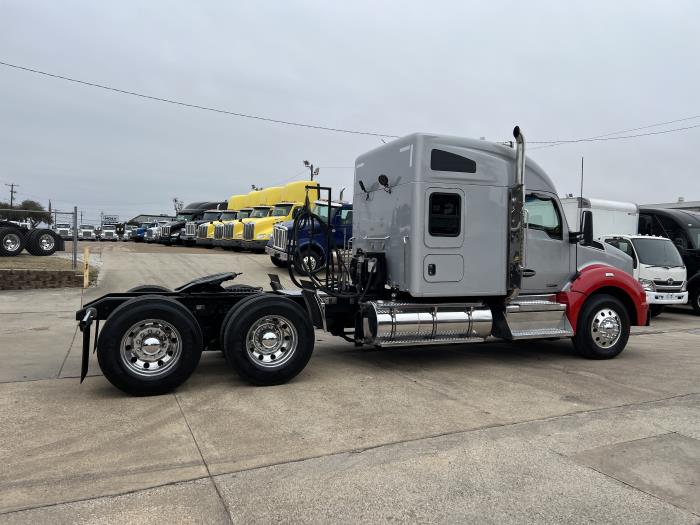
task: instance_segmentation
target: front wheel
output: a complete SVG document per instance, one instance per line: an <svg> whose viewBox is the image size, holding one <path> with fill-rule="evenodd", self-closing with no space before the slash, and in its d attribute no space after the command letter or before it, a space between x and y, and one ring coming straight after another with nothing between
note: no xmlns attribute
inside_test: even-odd
<svg viewBox="0 0 700 525"><path fill-rule="evenodd" d="M307 314L298 304L288 298L272 295L261 294L246 300L243 307L233 309L227 316L221 339L226 359L239 375L254 384L261 385L272 385L284 383L299 374L307 364L312 354L314 346L314 330Z"/></svg>
<svg viewBox="0 0 700 525"><path fill-rule="evenodd" d="M630 322L628 314L623 304L615 297L605 294L591 296L585 303L579 315L576 332L573 341L575 348L585 357L592 359L609 359L615 357L622 352L626 345L630 334Z"/></svg>
<svg viewBox="0 0 700 525"><path fill-rule="evenodd" d="M286 268L288 265L287 261L285 261L281 259L273 257L270 257L272 263L277 267L282 268Z"/></svg>
<svg viewBox="0 0 700 525"><path fill-rule="evenodd" d="M692 307L695 314L700 316L700 285L697 285L690 289L689 297L689 301Z"/></svg>
<svg viewBox="0 0 700 525"><path fill-rule="evenodd" d="M108 318L99 335L97 353L99 365L106 378L117 388L132 395L158 395L168 393L186 381L198 365L203 348L202 336L198 323L190 311L177 301L161 296L152 295L133 298L119 306Z"/></svg>
<svg viewBox="0 0 700 525"><path fill-rule="evenodd" d="M306 276L315 274L324 268L324 262L320 254L317 250L310 248L302 248L297 251L294 257L294 269L299 275Z"/></svg>

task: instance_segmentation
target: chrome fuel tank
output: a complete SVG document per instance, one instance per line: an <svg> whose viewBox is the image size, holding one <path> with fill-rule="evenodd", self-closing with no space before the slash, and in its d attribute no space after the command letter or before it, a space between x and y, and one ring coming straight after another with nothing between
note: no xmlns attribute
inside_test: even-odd
<svg viewBox="0 0 700 525"><path fill-rule="evenodd" d="M382 347L386 346L480 342L490 335L492 330L492 313L488 307L480 303L425 304L398 302L373 301L365 304L363 318L364 342Z"/></svg>

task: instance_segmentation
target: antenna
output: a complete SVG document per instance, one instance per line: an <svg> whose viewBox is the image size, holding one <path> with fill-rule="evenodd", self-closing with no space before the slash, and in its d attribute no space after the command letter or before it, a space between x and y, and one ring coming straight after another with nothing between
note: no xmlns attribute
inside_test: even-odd
<svg viewBox="0 0 700 525"><path fill-rule="evenodd" d="M577 232L577 237L575 247L575 267L577 273L578 271L578 247L582 228L581 227L582 218L583 198L584 169L584 158L582 155L581 160L580 189L580 193L578 201L579 232Z"/></svg>

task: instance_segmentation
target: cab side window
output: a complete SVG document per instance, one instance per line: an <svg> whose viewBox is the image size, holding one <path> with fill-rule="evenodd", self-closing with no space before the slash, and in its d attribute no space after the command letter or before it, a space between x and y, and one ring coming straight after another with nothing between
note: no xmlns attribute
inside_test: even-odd
<svg viewBox="0 0 700 525"><path fill-rule="evenodd" d="M634 249L631 244L631 242L625 239L606 239L605 242L610 245L620 250L631 257L636 264L636 257Z"/></svg>
<svg viewBox="0 0 700 525"><path fill-rule="evenodd" d="M350 209L344 209L340 211L338 219L339 225L351 225L352 223L352 210Z"/></svg>
<svg viewBox="0 0 700 525"><path fill-rule="evenodd" d="M553 198L548 197L535 194L526 195L525 203L526 217L529 229L541 230L551 237L558 239L562 239L563 235L562 231L562 220L557 206Z"/></svg>

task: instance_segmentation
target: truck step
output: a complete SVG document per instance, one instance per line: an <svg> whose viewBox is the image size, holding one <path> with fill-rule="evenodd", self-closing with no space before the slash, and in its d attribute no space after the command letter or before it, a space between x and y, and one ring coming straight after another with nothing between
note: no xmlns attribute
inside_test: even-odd
<svg viewBox="0 0 700 525"><path fill-rule="evenodd" d="M572 337L574 334L569 324L569 329L557 328L543 328L535 329L511 330L512 340L534 339L551 338L563 338Z"/></svg>
<svg viewBox="0 0 700 525"><path fill-rule="evenodd" d="M450 338L444 337L446 338L430 339L404 339L396 341L379 341L375 343L375 347L384 348L410 346L446 345L457 344L482 343L486 341L486 338L473 337L467 338L457 338L459 337Z"/></svg>
<svg viewBox="0 0 700 525"><path fill-rule="evenodd" d="M574 333L566 315L566 304L558 303L554 295L534 295L532 296L521 296L506 307L503 317L495 325L494 335L509 340L573 337Z"/></svg>

